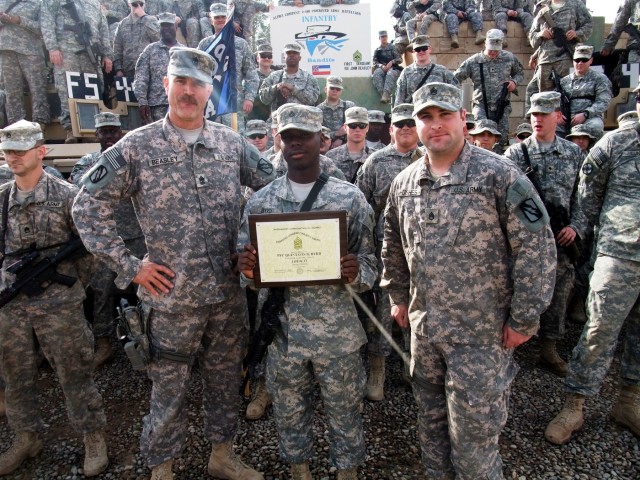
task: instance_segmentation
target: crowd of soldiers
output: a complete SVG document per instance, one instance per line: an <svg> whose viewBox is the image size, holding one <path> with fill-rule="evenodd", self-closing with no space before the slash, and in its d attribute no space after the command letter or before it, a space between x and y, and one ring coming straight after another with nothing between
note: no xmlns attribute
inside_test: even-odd
<svg viewBox="0 0 640 480"><path fill-rule="evenodd" d="M8 126L0 131L0 148L8 165L0 171L2 287L16 286L31 267L15 267L25 259L52 258L79 237L89 254L65 257L43 289L25 290L0 309L1 407L16 438L0 459L0 475L11 473L43 450L35 384L39 349L53 366L64 391L71 426L84 435L84 476L98 475L108 467L104 405L92 379L93 369L113 356L115 294L135 284L149 349L145 369L153 384L149 412L143 420L140 448L154 480L173 479L172 466L186 444L185 388L196 360L203 378L204 433L212 445L208 474L227 479L264 479L233 452L242 365L250 335L262 331L261 313L267 304L278 320L268 352L252 372L252 394L245 418L258 421L272 404L282 460L290 464L293 480L309 480L313 441L313 389L319 384L330 433L329 455L340 480L355 480L365 457L361 402L384 400L386 358L391 354L394 322L403 334L405 372L417 405L422 458L427 478L503 478L498 441L506 421L510 387L518 369L512 350L538 335L541 366L566 379L567 402L544 432L549 443L564 444L582 427L584 399L597 394L611 362L619 331L626 324L618 400L612 418L640 437L640 201L640 128L636 111L619 117L619 129L605 134L603 118L613 94L610 79L592 69L593 47L584 44L591 34L591 17L582 0L544 0L533 6L521 1L395 0L391 13L398 21L395 45L382 30L371 82L391 111L369 110L347 99L342 77L327 77L323 102L317 78L300 67L303 51L296 42L284 46L284 66L273 67L274 50L267 40L250 50L253 17L272 5L249 1L201 2L62 0L0 0L0 69L4 80ZM340 258L341 284L257 289L254 274L258 258L248 215L346 210L347 254ZM107 111L94 116L100 151L81 158L67 180L44 164L44 126L50 119L45 95L43 42L50 56L68 142L78 141L71 134L65 71L105 73L132 78L144 126L123 136L121 118ZM202 120L218 63L210 52L234 5L237 116L222 115L213 122ZM523 64L505 48L506 21L520 20L535 51L536 75L527 89L526 119L511 136L509 98L523 78ZM431 61L430 23L444 21L456 48L458 22L469 19L482 51L469 57L453 72ZM610 55L624 27L640 19L640 0L625 0L601 54ZM586 325L568 363L557 353L569 308ZM468 79L473 83L472 113L464 111L460 84ZM358 1L284 0L278 4L300 7ZM85 322L82 303L88 286L93 291L92 324ZM32 102L30 122L22 106L23 76L29 84ZM495 19L497 28L482 33L482 20ZM402 69L401 54L411 52L414 62ZM97 48L100 67L92 61L91 48ZM76 279L69 287L58 273Z"/></svg>

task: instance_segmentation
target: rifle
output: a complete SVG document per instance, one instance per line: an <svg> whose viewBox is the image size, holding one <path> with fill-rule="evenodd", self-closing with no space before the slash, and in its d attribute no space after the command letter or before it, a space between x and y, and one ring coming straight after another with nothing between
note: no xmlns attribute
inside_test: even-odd
<svg viewBox="0 0 640 480"><path fill-rule="evenodd" d="M548 213L551 228L555 238L560 231L565 227L570 224L570 214L564 206L547 202L545 198L540 184L538 181L538 167L533 167L531 163L527 146L523 142L521 145L525 161L526 168L524 172L531 182L541 199ZM580 258L580 251L576 240L572 244L566 247L562 247L565 251L571 262L574 263Z"/></svg>
<svg viewBox="0 0 640 480"><path fill-rule="evenodd" d="M565 130L568 131L571 129L571 100L564 90L562 89L560 76L553 67L551 73L551 79L554 85L554 90L561 95L560 99L561 103L561 114L565 117L566 121L565 126Z"/></svg>
<svg viewBox="0 0 640 480"><path fill-rule="evenodd" d="M178 0L174 0L172 8L173 13L180 19L179 27L182 34L186 42L187 38L186 20L182 15L180 7L177 1Z"/></svg>
<svg viewBox="0 0 640 480"><path fill-rule="evenodd" d="M636 26L634 24L628 23L622 30L622 32L626 32L629 36L630 37L636 41L638 45L633 49L638 49L640 45L640 32Z"/></svg>
<svg viewBox="0 0 640 480"><path fill-rule="evenodd" d="M501 91L496 104L496 111L495 118L493 118L488 111L487 116L492 120L499 124L500 120L503 116L506 108L510 103L509 97L508 82L504 82ZM517 89L513 94L518 95Z"/></svg>
<svg viewBox="0 0 640 480"><path fill-rule="evenodd" d="M125 351L135 371L140 371L145 370L151 359L150 344L147 334L147 323L140 307L130 306L127 300L123 298L120 301L120 306L116 308L118 312L117 323L117 331L119 340L123 343Z"/></svg>
<svg viewBox="0 0 640 480"><path fill-rule="evenodd" d="M556 23L553 19L548 8L542 16L552 30L553 35L552 40L557 47L561 47L571 58L574 55L570 47L570 43L566 37L566 32L560 27L558 27Z"/></svg>
<svg viewBox="0 0 640 480"><path fill-rule="evenodd" d="M76 278L61 274L56 271L59 264L65 261L78 258L87 253L80 237L74 237L60 247L55 255L44 258L34 265L35 260L39 257L39 252L34 250L7 268L7 271L16 275L16 279L11 285L0 291L0 309L20 294L23 293L30 297L43 293L53 282L61 284L70 288L77 282Z"/></svg>

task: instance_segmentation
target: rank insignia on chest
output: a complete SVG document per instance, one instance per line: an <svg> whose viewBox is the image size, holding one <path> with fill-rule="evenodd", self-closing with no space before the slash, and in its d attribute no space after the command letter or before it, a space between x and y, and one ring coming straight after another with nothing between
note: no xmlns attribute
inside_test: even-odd
<svg viewBox="0 0 640 480"><path fill-rule="evenodd" d="M438 223L438 219L439 213L438 209L427 208L425 211L425 219L426 223L430 224L434 224Z"/></svg>
<svg viewBox="0 0 640 480"><path fill-rule="evenodd" d="M199 188L208 186L208 180L206 176L202 174L197 174L196 177L196 186Z"/></svg>

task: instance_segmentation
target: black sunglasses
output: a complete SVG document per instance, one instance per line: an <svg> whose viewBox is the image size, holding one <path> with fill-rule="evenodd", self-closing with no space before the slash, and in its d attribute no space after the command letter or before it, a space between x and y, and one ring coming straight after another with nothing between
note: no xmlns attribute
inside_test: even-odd
<svg viewBox="0 0 640 480"><path fill-rule="evenodd" d="M131 3L131 6L135 8L139 7L143 7L144 6L144 2L135 2Z"/></svg>
<svg viewBox="0 0 640 480"><path fill-rule="evenodd" d="M578 63L586 63L591 59L589 58L578 58L573 60L575 61L573 62Z"/></svg>
<svg viewBox="0 0 640 480"><path fill-rule="evenodd" d="M251 134L253 135L249 135L249 138L253 140L258 139L262 140L263 139L266 137L266 134Z"/></svg>
<svg viewBox="0 0 640 480"><path fill-rule="evenodd" d="M426 47L422 46L424 47L417 47L413 49L415 53L416 52L423 52L428 50L429 48L430 47Z"/></svg>
<svg viewBox="0 0 640 480"><path fill-rule="evenodd" d="M347 126L351 129L355 129L357 128L362 130L367 128L368 124L366 123L352 123Z"/></svg>
<svg viewBox="0 0 640 480"><path fill-rule="evenodd" d="M261 52L260 57L260 58L265 59L271 59L273 58L272 54L262 54Z"/></svg>
<svg viewBox="0 0 640 480"><path fill-rule="evenodd" d="M518 135L517 134L517 138L521 140L523 140L528 138L532 135L528 133L523 133Z"/></svg>
<svg viewBox="0 0 640 480"><path fill-rule="evenodd" d="M409 128L413 128L417 125L416 124L414 120L406 119L408 120L402 120L394 123L393 125L397 128L401 129L408 126Z"/></svg>

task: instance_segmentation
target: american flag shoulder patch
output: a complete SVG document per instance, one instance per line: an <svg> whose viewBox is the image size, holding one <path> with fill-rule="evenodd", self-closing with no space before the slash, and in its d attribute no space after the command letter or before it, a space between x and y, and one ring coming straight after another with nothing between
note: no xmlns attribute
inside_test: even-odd
<svg viewBox="0 0 640 480"><path fill-rule="evenodd" d="M115 171L117 171L126 166L127 163L121 151L117 146L114 146L104 151L102 155L107 161Z"/></svg>

